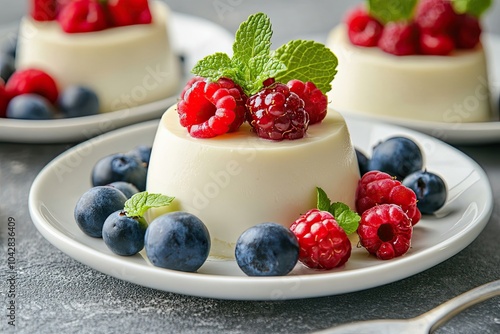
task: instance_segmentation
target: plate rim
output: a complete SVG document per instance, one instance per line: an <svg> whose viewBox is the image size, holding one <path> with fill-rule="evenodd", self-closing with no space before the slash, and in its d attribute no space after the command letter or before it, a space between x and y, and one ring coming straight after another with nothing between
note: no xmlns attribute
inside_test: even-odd
<svg viewBox="0 0 500 334"><path fill-rule="evenodd" d="M186 273L130 262L123 258L103 253L96 249L72 239L43 218L41 207L40 189L47 174L63 159L84 149L88 142L83 142L61 154L46 165L35 178L29 193L29 210L33 223L41 234L54 246L74 259L101 272L114 277L143 286L160 290L194 296L221 299L244 300L279 300L307 298L334 295L363 290L383 285L414 275L442 262L467 247L481 232L488 222L493 210L493 194L487 174L475 161L458 150L432 137L408 129L381 123L368 123L369 127L380 126L388 127L408 134L427 137L434 141L440 142L449 149L454 151L471 164L479 175L484 187L486 202L481 204L485 207L463 230L441 242L423 250L408 260L404 257L385 262L383 266L377 265L365 268L352 269L348 271L323 272L316 275L294 275L271 277L224 276L199 273ZM398 267L402 263L411 269L393 276L390 280L375 280L360 287L356 286L339 290L330 290L326 292L315 287L310 288L307 293L290 289L283 292L283 286L289 284L300 284L303 280L322 283L330 274L339 277L356 275L361 269L366 274ZM91 139L93 145L99 145L135 131L155 131L159 120L152 120L115 130ZM157 278L145 284L142 279L138 280L129 273L135 271ZM160 278L164 279L170 277L180 281L184 284L176 282L167 288L163 285L156 282ZM211 288L222 283L227 283L227 292L222 294ZM435 252L438 248L440 252L419 265L418 260ZM100 265L90 260L88 253L101 258ZM108 268L109 263L122 268L122 272L113 271ZM269 289L279 290L282 294L273 297ZM255 289L247 289L249 284L258 288L259 292L255 294ZM238 294L231 294L236 290Z"/></svg>

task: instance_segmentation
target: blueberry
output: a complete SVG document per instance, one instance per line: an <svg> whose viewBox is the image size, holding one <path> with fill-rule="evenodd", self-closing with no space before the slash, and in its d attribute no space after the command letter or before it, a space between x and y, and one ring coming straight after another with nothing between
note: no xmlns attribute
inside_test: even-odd
<svg viewBox="0 0 500 334"><path fill-rule="evenodd" d="M126 154L137 156L143 163L147 167L149 164L152 148L151 146L141 145L140 144Z"/></svg>
<svg viewBox="0 0 500 334"><path fill-rule="evenodd" d="M12 56L8 54L4 54L0 53L0 78L5 82L7 82L11 75L14 73L15 69L15 60Z"/></svg>
<svg viewBox="0 0 500 334"><path fill-rule="evenodd" d="M403 181L403 185L413 190L417 197L417 206L422 214L432 214L443 206L447 198L447 188L443 179L439 176L433 173L426 171L417 171L406 177Z"/></svg>
<svg viewBox="0 0 500 334"><path fill-rule="evenodd" d="M245 274L249 276L279 276L288 274L294 267L298 261L299 253L299 247L297 239L291 231L283 226L276 223L262 223L247 230L241 235L237 241L235 252L236 261L238 265Z"/></svg>
<svg viewBox="0 0 500 334"><path fill-rule="evenodd" d="M185 212L172 212L158 217L151 222L146 232L145 239L145 248L147 256L153 265L164 268L188 272L194 272L198 270L207 259L210 249L211 244L209 232L205 225L200 219L193 215Z"/></svg>
<svg viewBox="0 0 500 334"><path fill-rule="evenodd" d="M368 163L369 170L376 170L384 172L396 178L401 181L408 175L423 168L423 155L418 145L411 139L404 137L392 137L376 145L373 149L372 156Z"/></svg>
<svg viewBox="0 0 500 334"><path fill-rule="evenodd" d="M35 94L23 94L15 97L10 101L7 107L6 115L8 118L37 120L44 119L52 119L54 114L50 102L43 97Z"/></svg>
<svg viewBox="0 0 500 334"><path fill-rule="evenodd" d="M359 169L361 177L362 176L367 172L370 170L368 168L369 160L365 154L358 149L356 148L355 150Z"/></svg>
<svg viewBox="0 0 500 334"><path fill-rule="evenodd" d="M102 236L105 243L110 250L116 254L123 256L131 256L136 254L143 249L145 235L147 228L147 224L144 218L128 217L124 211L118 210L109 215L105 221L102 230Z"/></svg>
<svg viewBox="0 0 500 334"><path fill-rule="evenodd" d="M136 186L128 182L121 181L117 181L109 184L107 185L113 187L121 191L127 198L131 198L134 194L138 193L139 191Z"/></svg>
<svg viewBox="0 0 500 334"><path fill-rule="evenodd" d="M94 115L99 113L99 99L95 92L89 88L83 86L73 85L75 86L70 86L63 90L60 95L58 101L59 109L65 117L76 117Z"/></svg>
<svg viewBox="0 0 500 334"><path fill-rule="evenodd" d="M97 162L93 168L91 177L93 186L100 186L109 184L116 181L122 181L132 183L140 191L145 191L146 183L147 170L142 163L137 157L121 153L117 153L104 157Z"/></svg>
<svg viewBox="0 0 500 334"><path fill-rule="evenodd" d="M104 186L100 186L91 188L80 197L74 209L74 216L77 224L83 232L90 236L99 238L102 237L102 232L103 224L110 214L118 210L123 210L125 202L127 199L123 193L115 188Z"/></svg>

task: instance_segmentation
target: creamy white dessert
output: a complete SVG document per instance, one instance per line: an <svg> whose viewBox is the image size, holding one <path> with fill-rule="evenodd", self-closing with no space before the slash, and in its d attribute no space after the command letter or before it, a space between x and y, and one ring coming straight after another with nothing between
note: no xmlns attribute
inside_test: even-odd
<svg viewBox="0 0 500 334"><path fill-rule="evenodd" d="M338 72L332 83L332 89L328 95L333 109L415 120L455 123L487 121L491 120L491 106L485 53L481 44L471 50L455 51L449 56L395 56L384 52L375 46L371 48L355 46L349 40L344 25L334 28L328 38L327 45L338 57Z"/></svg>
<svg viewBox="0 0 500 334"><path fill-rule="evenodd" d="M173 203L164 209L151 211L150 220L165 212L182 210L194 214L206 224L212 238L211 257L234 257L234 247L238 237L247 229L262 222L275 222L288 227L302 214L316 207L316 187L321 187L334 202L340 201L354 208L355 191L359 177L357 161L346 123L340 114L330 109L327 116L321 123L310 126L305 137L301 139L276 142L257 137L246 122L238 131L207 139L192 138L179 123L179 118L174 105L163 115L155 137L148 171L147 192L160 193L175 197Z"/></svg>
<svg viewBox="0 0 500 334"><path fill-rule="evenodd" d="M20 26L16 62L16 69L37 68L45 71L55 79L61 90L75 84L88 86L96 92L100 100L101 112L124 109L166 98L179 91L180 68L172 49L168 34L169 8L162 2L151 2L151 11L153 17L152 24L136 25L107 29L95 32L70 34L63 32L57 21L38 22L27 16L22 19Z"/></svg>

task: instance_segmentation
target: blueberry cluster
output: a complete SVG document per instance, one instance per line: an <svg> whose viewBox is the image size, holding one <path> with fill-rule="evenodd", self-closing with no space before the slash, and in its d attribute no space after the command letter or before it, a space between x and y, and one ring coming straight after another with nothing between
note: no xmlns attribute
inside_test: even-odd
<svg viewBox="0 0 500 334"><path fill-rule="evenodd" d="M92 237L101 238L112 252L121 256L132 256L144 249L149 261L157 267L187 272L196 272L208 258L211 242L209 231L203 222L193 214L179 211L161 215L148 224L141 214L131 215L125 210L128 201L133 201L136 196L145 193L147 171L151 153L151 146L138 146L129 152L112 154L104 157L95 163L91 173L92 187L79 198L74 210L75 221L83 232ZM297 238L290 230L276 223L262 223L244 232L238 240L235 254L237 262L243 272L250 276L270 276L285 275L290 272L298 261L299 249Z"/></svg>

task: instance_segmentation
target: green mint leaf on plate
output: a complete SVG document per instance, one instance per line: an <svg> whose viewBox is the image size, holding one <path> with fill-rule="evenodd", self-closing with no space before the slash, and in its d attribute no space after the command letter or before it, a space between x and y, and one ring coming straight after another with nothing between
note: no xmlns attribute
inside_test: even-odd
<svg viewBox="0 0 500 334"><path fill-rule="evenodd" d="M408 20L412 18L415 8L417 4L418 0L368 0L368 9L371 15L373 16L383 23Z"/></svg>
<svg viewBox="0 0 500 334"><path fill-rule="evenodd" d="M145 191L136 194L126 201L124 206L124 210L129 217L143 217L146 211L151 208L167 206L174 200L174 197L170 197L160 194L151 194Z"/></svg>
<svg viewBox="0 0 500 334"><path fill-rule="evenodd" d="M324 190L318 187L317 188L317 209L318 209L322 211L329 211L331 205L331 201Z"/></svg>
<svg viewBox="0 0 500 334"><path fill-rule="evenodd" d="M485 12L487 11L492 4L492 0L452 0L452 5L457 13L462 14L467 13L477 17L481 16Z"/></svg>
<svg viewBox="0 0 500 334"><path fill-rule="evenodd" d="M339 202L331 203L331 201L324 190L318 187L317 188L317 209L331 213L335 218L340 227L345 231L347 235L354 233L357 229L361 218L358 214L350 209L346 204Z"/></svg>
<svg viewBox="0 0 500 334"><path fill-rule="evenodd" d="M361 218L357 213L353 211L345 204L340 202L335 203L331 204L329 212L334 216L339 225L343 228L347 235L354 233L357 229Z"/></svg>
<svg viewBox="0 0 500 334"><path fill-rule="evenodd" d="M328 48L322 44L314 41L294 40L277 49L274 53L274 57L278 59L286 65L286 71L281 72L276 76L276 80L285 83L293 79L297 79L305 82L310 81L314 83L324 94L331 90L331 83L337 71L338 60L334 53Z"/></svg>

